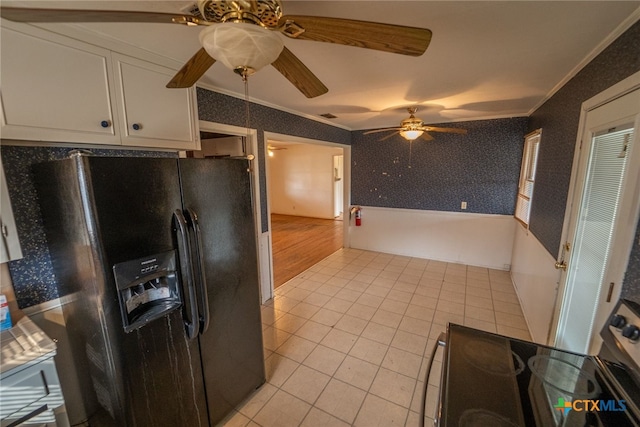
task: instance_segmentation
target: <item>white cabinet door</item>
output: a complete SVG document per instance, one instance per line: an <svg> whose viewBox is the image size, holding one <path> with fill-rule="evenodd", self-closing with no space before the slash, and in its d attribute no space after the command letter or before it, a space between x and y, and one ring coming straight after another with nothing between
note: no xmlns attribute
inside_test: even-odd
<svg viewBox="0 0 640 427"><path fill-rule="evenodd" d="M18 238L17 231L10 200L1 158L0 159L0 247L0 263L2 263L22 258L21 246Z"/></svg>
<svg viewBox="0 0 640 427"><path fill-rule="evenodd" d="M120 136L115 126L109 81L109 75L111 71L110 51L30 27L26 30L4 22L1 31L2 58L0 79L2 102L2 139L12 139L68 142L82 142L98 144L120 144Z"/></svg>
<svg viewBox="0 0 640 427"><path fill-rule="evenodd" d="M115 81L120 122L122 124L121 133L123 145L134 146L186 149L198 149L199 136L195 125L196 105L194 88L180 89L167 89L166 85L176 72L172 70L119 54L113 53L115 73Z"/></svg>

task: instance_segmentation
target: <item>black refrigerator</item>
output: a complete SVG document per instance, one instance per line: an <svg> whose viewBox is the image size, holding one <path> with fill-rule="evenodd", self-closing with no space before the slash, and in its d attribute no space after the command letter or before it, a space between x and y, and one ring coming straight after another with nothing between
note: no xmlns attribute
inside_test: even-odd
<svg viewBox="0 0 640 427"><path fill-rule="evenodd" d="M265 380L259 294L257 250L248 160L240 159L180 159L174 158L104 157L76 154L67 159L37 164L34 171L47 239L61 298L67 330L74 349L74 362L80 378L84 405L91 426L214 426Z"/></svg>

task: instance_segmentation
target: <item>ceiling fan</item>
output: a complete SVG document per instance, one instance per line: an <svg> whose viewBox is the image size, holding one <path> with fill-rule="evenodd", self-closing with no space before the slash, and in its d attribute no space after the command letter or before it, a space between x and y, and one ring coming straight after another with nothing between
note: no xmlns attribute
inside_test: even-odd
<svg viewBox="0 0 640 427"><path fill-rule="evenodd" d="M328 89L285 45L278 32L289 38L333 43L413 56L418 56L424 53L430 42L432 32L427 29L346 19L311 16L283 16L281 0L244 0L228 1L197 0L197 7L192 14L178 14L150 11L75 10L67 9L40 9L5 7L0 8L0 16L9 20L21 22L120 22L143 23L176 23L191 26L205 26L200 35L202 47L178 72L166 86L170 88L191 87L218 60L247 80L247 76L270 64L309 99L326 93Z"/></svg>
<svg viewBox="0 0 640 427"><path fill-rule="evenodd" d="M420 137L426 140L431 140L435 139L427 132L444 132L462 134L466 134L468 130L457 128L450 128L436 127L424 125L424 121L414 116L418 109L417 107L408 107L407 110L410 114L410 117L402 121L399 127L395 127L372 130L362 133L366 135L379 132L395 131L394 133L383 138L381 140L387 139L397 134L399 134L408 141L412 141Z"/></svg>

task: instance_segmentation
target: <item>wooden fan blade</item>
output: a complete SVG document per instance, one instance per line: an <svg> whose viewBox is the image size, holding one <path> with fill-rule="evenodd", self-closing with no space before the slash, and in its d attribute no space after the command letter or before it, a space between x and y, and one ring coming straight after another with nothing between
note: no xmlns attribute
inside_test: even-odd
<svg viewBox="0 0 640 427"><path fill-rule="evenodd" d="M207 54L204 48L201 48L178 72L166 86L168 88L188 88L195 84L200 77L217 61Z"/></svg>
<svg viewBox="0 0 640 427"><path fill-rule="evenodd" d="M279 28L282 33L291 38L320 41L359 47L413 56L420 56L425 52L431 40L432 32L427 29L346 19L308 16L283 16L279 21Z"/></svg>
<svg viewBox="0 0 640 427"><path fill-rule="evenodd" d="M393 133L380 139L379 141L384 141L400 133L400 131L397 131Z"/></svg>
<svg viewBox="0 0 640 427"><path fill-rule="evenodd" d="M288 49L285 46L278 58L271 64L300 91L308 98L313 98L328 92L327 87Z"/></svg>
<svg viewBox="0 0 640 427"><path fill-rule="evenodd" d="M364 135L369 135L370 133L387 132L391 130L395 130L400 131L403 129L401 128L382 128L384 129L379 129L369 130L365 132L361 133Z"/></svg>
<svg viewBox="0 0 640 427"><path fill-rule="evenodd" d="M88 10L68 9L38 9L6 7L0 7L0 16L11 21L22 22L76 22L80 23L85 22L128 22L151 23L170 23L175 22L174 19L180 22L198 20L194 16L180 14L133 11Z"/></svg>
<svg viewBox="0 0 640 427"><path fill-rule="evenodd" d="M403 129L402 128L394 127L392 128L385 128L367 131L362 134L365 135L375 133L388 131L395 130L399 131Z"/></svg>
<svg viewBox="0 0 640 427"><path fill-rule="evenodd" d="M462 134L467 134L467 129L453 128L434 127L428 126L424 126L422 127L425 131L434 132L444 132Z"/></svg>
<svg viewBox="0 0 640 427"><path fill-rule="evenodd" d="M433 136L432 136L426 132L424 132L421 136L421 138L426 139L424 140L430 141L434 140Z"/></svg>

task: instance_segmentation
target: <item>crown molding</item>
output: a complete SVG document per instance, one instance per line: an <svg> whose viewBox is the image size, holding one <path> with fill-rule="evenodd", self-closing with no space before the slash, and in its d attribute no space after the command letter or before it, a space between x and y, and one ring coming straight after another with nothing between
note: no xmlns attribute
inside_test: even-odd
<svg viewBox="0 0 640 427"><path fill-rule="evenodd" d="M533 107L528 111L527 116L530 116L554 95L596 57L606 49L611 44L640 19L640 6L633 12L590 52L586 56L583 60L579 63L560 81Z"/></svg>

